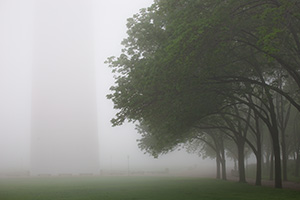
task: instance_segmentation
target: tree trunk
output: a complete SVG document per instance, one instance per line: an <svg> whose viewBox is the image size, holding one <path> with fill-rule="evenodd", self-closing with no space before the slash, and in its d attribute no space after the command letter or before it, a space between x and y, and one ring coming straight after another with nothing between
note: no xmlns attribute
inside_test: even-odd
<svg viewBox="0 0 300 200"><path fill-rule="evenodd" d="M275 129L274 132L272 134L273 143L274 157L275 175L275 187L278 188L282 188L282 179L281 164L281 160L280 156L281 154L280 149L280 145L279 141L278 132L277 133Z"/></svg>
<svg viewBox="0 0 300 200"><path fill-rule="evenodd" d="M285 136L286 135L282 134L282 140L281 145L282 143L281 147L282 145L282 166L283 180L286 181L288 180L287 175L287 156L286 149Z"/></svg>
<svg viewBox="0 0 300 200"><path fill-rule="evenodd" d="M227 180L226 167L226 160L224 159L223 158L221 164L222 162L222 178L223 180Z"/></svg>
<svg viewBox="0 0 300 200"><path fill-rule="evenodd" d="M255 185L261 185L262 173L262 168L261 155L257 155L257 159L256 170L256 180Z"/></svg>
<svg viewBox="0 0 300 200"><path fill-rule="evenodd" d="M237 144L238 150L238 161L239 177L239 182L244 183L246 183L245 165L244 160L245 159L244 154L244 142L238 142L238 146Z"/></svg>
<svg viewBox="0 0 300 200"><path fill-rule="evenodd" d="M273 180L274 178L274 156L272 151L270 158L270 166L269 171L270 169L270 175L269 180Z"/></svg>
<svg viewBox="0 0 300 200"><path fill-rule="evenodd" d="M220 179L221 178L220 167L220 158L217 154L216 159L216 171L217 169L216 174L216 179Z"/></svg>
<svg viewBox="0 0 300 200"><path fill-rule="evenodd" d="M256 180L255 185L261 185L262 171L263 156L262 155L262 141L261 132L261 128L258 117L256 113L254 113L255 115L256 132L256 136L257 150L255 155L256 155L257 162L256 167Z"/></svg>
<svg viewBox="0 0 300 200"><path fill-rule="evenodd" d="M255 185L261 185L262 171L262 154L261 141L259 136L257 139L257 153L256 157L257 161L256 168L256 180Z"/></svg>
<svg viewBox="0 0 300 200"><path fill-rule="evenodd" d="M296 163L294 164L296 164L295 169L295 176L298 177L299 177L299 173L300 163L300 156L298 152L297 153Z"/></svg>
<svg viewBox="0 0 300 200"><path fill-rule="evenodd" d="M222 178L223 180L227 180L226 167L226 163L225 154L224 147L221 151L223 152L221 152L222 154L221 158L222 170Z"/></svg>
<svg viewBox="0 0 300 200"><path fill-rule="evenodd" d="M275 171L275 188L282 188L282 182L281 159L281 153L280 148L279 135L277 119L274 103L273 101L274 101L273 97L270 92L270 90L269 88L265 88L265 93L267 97L269 104L269 116L271 120L271 121L268 122L268 128L270 132L272 139L273 150L275 162L274 161ZM263 77L261 77L261 80L264 81Z"/></svg>
<svg viewBox="0 0 300 200"><path fill-rule="evenodd" d="M237 161L235 157L234 160L234 171L235 171L239 170L237 168Z"/></svg>
<svg viewBox="0 0 300 200"><path fill-rule="evenodd" d="M283 180L286 181L287 181L287 155L286 151L285 132L286 128L289 117L290 110L290 106L287 110L284 107L284 103L283 96L278 94L274 96L276 97L276 103L277 119L278 127L281 137L281 144L282 164L282 172ZM279 88L282 89L282 85L283 85L281 78L279 78L278 85ZM279 75L281 76L282 74L281 70Z"/></svg>
<svg viewBox="0 0 300 200"><path fill-rule="evenodd" d="M222 178L223 180L227 180L226 168L226 164L225 151L224 147L223 138L222 139L219 143L220 145L219 144L220 150L220 158L222 169Z"/></svg>
<svg viewBox="0 0 300 200"><path fill-rule="evenodd" d="M269 171L270 169L270 154L268 150L267 149L265 159L266 163L265 161L265 167L266 171Z"/></svg>
<svg viewBox="0 0 300 200"><path fill-rule="evenodd" d="M271 94L270 94L269 90L266 90L266 94L268 98L270 107L269 112L270 112L271 124L269 124L269 128L268 126L272 139L272 143L274 156L275 182L275 188L282 188L282 182L281 155L280 145L279 138L279 134L278 127L277 118L275 110L275 107L273 103L273 99Z"/></svg>

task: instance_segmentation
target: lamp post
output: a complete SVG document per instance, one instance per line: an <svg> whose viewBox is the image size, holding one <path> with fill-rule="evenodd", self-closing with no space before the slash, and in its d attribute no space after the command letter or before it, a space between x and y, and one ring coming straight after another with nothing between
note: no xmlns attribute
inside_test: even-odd
<svg viewBox="0 0 300 200"><path fill-rule="evenodd" d="M127 168L128 166L127 171L128 177L129 175L129 168L130 170L129 165L129 160L130 156L128 154L127 157Z"/></svg>

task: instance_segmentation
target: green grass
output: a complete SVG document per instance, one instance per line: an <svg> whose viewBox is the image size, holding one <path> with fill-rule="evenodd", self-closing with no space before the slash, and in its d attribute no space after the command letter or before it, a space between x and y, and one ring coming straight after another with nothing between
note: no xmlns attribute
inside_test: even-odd
<svg viewBox="0 0 300 200"><path fill-rule="evenodd" d="M194 200L237 200L241 199L246 200L255 199L266 200L273 199L271 200L282 199L286 200L293 199L300 199L300 191L253 186L251 185L211 179L189 178L167 177L87 177L83 178L75 177L53 177L49 178L35 178L13 179L0 179L0 200L141 200Z"/></svg>

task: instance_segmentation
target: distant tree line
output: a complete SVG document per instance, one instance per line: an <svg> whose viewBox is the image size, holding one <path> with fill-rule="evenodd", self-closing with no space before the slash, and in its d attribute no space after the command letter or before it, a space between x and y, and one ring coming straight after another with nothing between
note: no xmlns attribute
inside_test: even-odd
<svg viewBox="0 0 300 200"><path fill-rule="evenodd" d="M128 37L122 41L123 47L121 56L108 58L107 62L112 68L115 75L115 85L111 87L112 93L107 96L114 102L114 107L119 110L112 122L114 126L121 125L126 120L137 123L137 129L142 137L139 141L139 147L144 151L154 156L166 153L184 145L192 151L198 151L202 155L216 158L217 176L226 179L226 157L230 157L236 161L240 182L246 182L245 169L245 157L252 152L256 158L256 184L261 186L262 172L263 168L269 168L271 179L274 174L275 188L282 188L282 180L288 180L287 169L288 160L292 159L295 167L294 175L299 177L300 152L300 2L295 0L156 0L151 7L142 10L127 21Z"/></svg>

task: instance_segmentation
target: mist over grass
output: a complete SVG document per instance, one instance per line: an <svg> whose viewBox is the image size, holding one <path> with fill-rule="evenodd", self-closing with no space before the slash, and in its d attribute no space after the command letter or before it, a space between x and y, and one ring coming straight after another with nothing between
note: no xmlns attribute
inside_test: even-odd
<svg viewBox="0 0 300 200"><path fill-rule="evenodd" d="M109 200L143 199L168 200L181 200L185 199L194 200L228 199L232 200L249 199L249 200L260 199L266 200L271 199L283 199L287 200L292 199L299 199L299 191L284 189L280 190L267 187L259 187L250 185L205 178L168 177L143 177L139 176L133 177L127 177L56 177L44 178L4 179L0 180L0 200L53 200L57 200L61 199L68 200L83 200L87 199L92 200Z"/></svg>

